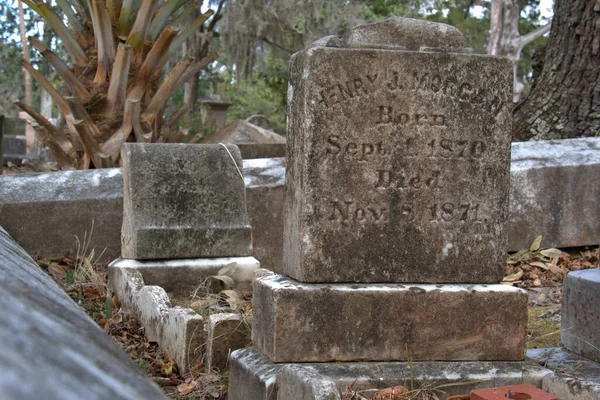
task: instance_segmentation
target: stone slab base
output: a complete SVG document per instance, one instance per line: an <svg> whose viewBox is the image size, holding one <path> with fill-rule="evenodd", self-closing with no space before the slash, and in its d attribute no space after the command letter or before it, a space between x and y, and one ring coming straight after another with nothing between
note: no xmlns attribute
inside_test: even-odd
<svg viewBox="0 0 600 400"><path fill-rule="evenodd" d="M508 361L523 360L525 351L527 312L527 293L523 290L504 285L358 284L304 284L280 275L272 275L254 281L252 340L255 346L274 362L382 361L411 360L416 361L503 360Z"/></svg>
<svg viewBox="0 0 600 400"><path fill-rule="evenodd" d="M503 361L483 362L411 362L335 363L293 364L275 364L271 362L255 348L245 348L232 353L229 364L229 400L317 400L340 400L342 393L352 386L354 390L381 389L398 385L417 388L436 388L442 392L435 392L441 400L456 394L469 394L472 389L528 383L541 388L544 377L553 372L532 363ZM373 394L372 390L363 394Z"/></svg>
<svg viewBox="0 0 600 400"><path fill-rule="evenodd" d="M528 350L526 354L528 359L535 362L541 366L545 367L554 371L555 373L544 377L542 384L542 389L552 393L562 400L596 400L600 399L600 364L582 357L563 348L547 348L543 349L534 349Z"/></svg>
<svg viewBox="0 0 600 400"><path fill-rule="evenodd" d="M561 339L564 346L571 351L596 362L600 362L600 268L589 269L571 272L565 277L564 282L562 304Z"/></svg>
<svg viewBox="0 0 600 400"><path fill-rule="evenodd" d="M259 261L253 257L223 257L221 258L207 258L164 260L145 260L117 259L109 265L109 280L115 280L111 278L117 269L125 268L141 272L145 285L158 285L168 292L180 296L187 296L191 293L210 276L217 275L220 269L234 262L238 266L232 276L237 286L242 289L249 288L254 275L254 271L260 267Z"/></svg>

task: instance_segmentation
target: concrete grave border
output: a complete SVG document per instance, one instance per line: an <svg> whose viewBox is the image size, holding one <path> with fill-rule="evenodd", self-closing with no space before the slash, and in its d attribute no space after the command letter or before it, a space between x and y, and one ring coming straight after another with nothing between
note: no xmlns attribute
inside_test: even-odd
<svg viewBox="0 0 600 400"><path fill-rule="evenodd" d="M117 297L124 309L131 312L145 329L146 337L151 341L155 342L175 360L181 373L185 373L192 366L200 361L206 352L207 341L204 318L191 309L178 306L173 307L167 291L177 295L189 295L192 287L196 287L208 277L215 274L223 267L234 262L239 266L233 278L239 288L249 287L254 275L254 271L260 267L260 263L254 257L230 257L228 258L152 261L143 261L119 259L109 265L109 287ZM176 285L177 277L187 276L182 285Z"/></svg>

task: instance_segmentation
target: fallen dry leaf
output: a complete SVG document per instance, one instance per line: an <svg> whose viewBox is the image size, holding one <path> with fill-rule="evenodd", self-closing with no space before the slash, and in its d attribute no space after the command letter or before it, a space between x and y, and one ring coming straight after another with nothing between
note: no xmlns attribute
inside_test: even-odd
<svg viewBox="0 0 600 400"><path fill-rule="evenodd" d="M380 390L373 395L373 400L405 400L409 399L409 390L402 386L394 386L396 387L387 388Z"/></svg>
<svg viewBox="0 0 600 400"><path fill-rule="evenodd" d="M523 275L523 271L519 269L518 272L508 275L504 277L503 282L514 282L519 280Z"/></svg>
<svg viewBox="0 0 600 400"><path fill-rule="evenodd" d="M177 388L178 392L184 395L191 393L196 387L196 383L193 379L191 382L187 383L185 382L178 385Z"/></svg>

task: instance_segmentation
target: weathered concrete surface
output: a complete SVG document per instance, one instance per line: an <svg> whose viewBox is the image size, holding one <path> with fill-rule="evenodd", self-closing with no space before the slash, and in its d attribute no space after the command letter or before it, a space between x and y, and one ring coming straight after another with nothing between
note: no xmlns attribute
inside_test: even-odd
<svg viewBox="0 0 600 400"><path fill-rule="evenodd" d="M221 131L204 139L201 143L210 144L220 143L237 145L243 159L269 158L286 157L286 142L285 138L272 131L265 129L246 121L240 120L228 126Z"/></svg>
<svg viewBox="0 0 600 400"><path fill-rule="evenodd" d="M561 332L561 341L568 350L600 363L600 268L572 271L564 278L563 285Z"/></svg>
<svg viewBox="0 0 600 400"><path fill-rule="evenodd" d="M433 387L450 383L455 385L442 388L446 393L440 399L456 394L468 394L472 389L526 383L541 387L543 378L553 372L532 363L500 361L486 362L414 362L410 364L405 362L349 363L294 364L275 364L271 362L255 348L246 348L231 353L229 374L230 380L228 400L256 399L261 400L297 400L329 398L340 399L340 394L353 384L356 390L379 389L410 383L411 379L416 386L427 384ZM330 393L330 397L319 397L324 387ZM337 393L332 395L333 388L337 388Z"/></svg>
<svg viewBox="0 0 600 400"><path fill-rule="evenodd" d="M124 309L131 312L145 329L146 338L155 342L175 360L181 372L184 373L201 360L205 343L203 318L193 310L177 306L172 307L168 296L164 289L158 286L146 286L141 273L135 269L119 268L112 268L109 278L109 287L117 296Z"/></svg>
<svg viewBox="0 0 600 400"><path fill-rule="evenodd" d="M285 199L285 158L273 158L269 159L257 159L244 161L244 176L246 187L246 202L253 233L253 255L260 260L262 266L278 272L282 271L283 249L283 214Z"/></svg>
<svg viewBox="0 0 600 400"><path fill-rule="evenodd" d="M261 267L259 261L253 257L225 257L223 258L189 259L161 260L143 260L117 259L109 265L109 278L118 269L123 268L140 272L146 285L154 285L162 287L167 292L179 296L187 297L203 283L208 277L218 275L219 270L232 263L236 263L236 270L231 276L239 289L249 289L254 276L254 271Z"/></svg>
<svg viewBox="0 0 600 400"><path fill-rule="evenodd" d="M498 283L504 275L507 241L505 225L508 216L512 79L512 65L509 59L468 54L360 49L316 47L297 53L291 59L289 88L288 161L284 226L284 274L304 282L361 282ZM402 43L405 31L390 29L391 25L405 26L401 18L353 29L362 38L370 31L376 41L387 35ZM406 43L413 49L419 41L426 47L439 36L440 26L423 22L414 26L424 30Z"/></svg>
<svg viewBox="0 0 600 400"><path fill-rule="evenodd" d="M600 364L597 363L573 353L561 347L559 348L531 349L526 352L527 359L531 360L544 367L554 371L556 373L545 376L543 380L542 389L546 390L554 394L561 400L596 400L600 399Z"/></svg>
<svg viewBox="0 0 600 400"><path fill-rule="evenodd" d="M76 237L81 241L92 233L90 248L94 248L98 256L105 249L102 259L106 261L120 256L120 228L122 224L123 204L123 185L121 169L104 169L100 170L72 171L32 174L9 175L0 177L0 223L13 238L31 254L43 257L61 257L66 250L73 254L77 252Z"/></svg>
<svg viewBox="0 0 600 400"><path fill-rule="evenodd" d="M512 144L509 233L509 250L517 251L528 247L538 235L543 235L542 247L571 247L598 244L600 239L600 151L600 137L516 143Z"/></svg>
<svg viewBox="0 0 600 400"><path fill-rule="evenodd" d="M24 250L16 244L4 230L0 228L0 333L1 350L0 355L0 398L8 400L33 399L63 400L68 399L164 399L162 392L98 325L93 321L44 273Z"/></svg>
<svg viewBox="0 0 600 400"><path fill-rule="evenodd" d="M123 258L136 259L165 259L211 257L248 256L252 254L251 230L246 210L244 181L241 173L242 161L237 147L232 145L147 144L135 143L126 143L121 151L124 193L123 224L121 235L121 252Z"/></svg>
<svg viewBox="0 0 600 400"><path fill-rule="evenodd" d="M206 356L205 360L207 372L224 372L228 367L228 362L231 352L245 347L249 345L251 341L250 336L250 329L249 322L244 320L240 314L234 313L219 313L208 316L207 329Z"/></svg>
<svg viewBox="0 0 600 400"><path fill-rule="evenodd" d="M274 362L380 361L407 360L406 345L412 360L522 360L525 350L527 293L523 290L503 285L496 285L356 284L304 284L280 275L255 279L253 298L253 326L252 337L254 345Z"/></svg>

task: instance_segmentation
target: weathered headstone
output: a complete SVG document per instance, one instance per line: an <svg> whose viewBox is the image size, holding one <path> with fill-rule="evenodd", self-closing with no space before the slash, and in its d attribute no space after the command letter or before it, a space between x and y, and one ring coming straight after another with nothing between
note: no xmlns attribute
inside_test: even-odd
<svg viewBox="0 0 600 400"><path fill-rule="evenodd" d="M293 56L290 66L288 144L283 275L262 276L254 281L252 340L263 358L250 378L243 369L244 352L233 353L231 377L242 376L243 383L230 380L231 393L239 393L238 384L269 386L261 362L286 363L278 374L279 398L310 399L325 398L340 399L339 390L355 362L371 362L363 368L382 377L396 368L394 361L429 361L433 371L438 361L522 360L525 352L527 292L498 284L504 275L506 257L511 113L512 65L507 59L472 54L462 34L451 26L394 17L383 22L354 28L344 39L327 37ZM304 368L295 363L323 363L325 374L315 367ZM475 379L477 367L454 380ZM401 384L414 376L397 376L395 384ZM334 361L344 373L331 372ZM457 376L448 369L444 375ZM256 387L252 393L265 393Z"/></svg>
<svg viewBox="0 0 600 400"><path fill-rule="evenodd" d="M512 67L509 59L488 57L465 52L467 45L461 33L453 27L413 20L393 19L351 31L347 48L314 47L293 56L290 69L288 147L284 274L304 282L498 282L503 277L507 237L504 225L507 218L510 153ZM388 51L395 42L398 49L430 51Z"/></svg>
<svg viewBox="0 0 600 400"><path fill-rule="evenodd" d="M251 230L246 211L244 183L241 173L242 161L237 147L228 145L142 144L125 144L122 151L124 190L124 210L122 234L122 257L136 259L164 259L210 257L247 256L252 254Z"/></svg>

